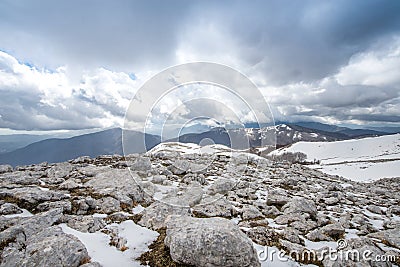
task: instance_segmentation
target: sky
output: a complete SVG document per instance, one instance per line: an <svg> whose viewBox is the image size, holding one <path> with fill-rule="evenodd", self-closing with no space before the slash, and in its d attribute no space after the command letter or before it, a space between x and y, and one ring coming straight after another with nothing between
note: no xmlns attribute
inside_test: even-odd
<svg viewBox="0 0 400 267"><path fill-rule="evenodd" d="M200 61L214 62L235 68L253 81L264 97L277 121L315 121L332 124L365 126L374 125L398 125L400 121L400 0L265 1L122 1L96 1L92 0L46 1L1 0L0 8L0 134L23 131L46 132L123 127L125 112L136 91L150 78L166 68L179 64ZM169 108L158 108L168 113Z"/></svg>

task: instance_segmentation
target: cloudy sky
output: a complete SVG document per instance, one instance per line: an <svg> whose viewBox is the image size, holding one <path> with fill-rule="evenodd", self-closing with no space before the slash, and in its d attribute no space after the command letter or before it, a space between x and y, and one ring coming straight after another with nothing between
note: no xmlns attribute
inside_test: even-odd
<svg viewBox="0 0 400 267"><path fill-rule="evenodd" d="M258 87L271 107L276 120L295 121L312 120L336 124L375 125L392 125L400 123L400 1L384 0L280 1L73 1L37 1L1 0L0 8L0 133L24 130L35 131L78 130L122 126L125 112L137 89L156 73L172 65L196 61L210 61L228 65L247 75Z"/></svg>

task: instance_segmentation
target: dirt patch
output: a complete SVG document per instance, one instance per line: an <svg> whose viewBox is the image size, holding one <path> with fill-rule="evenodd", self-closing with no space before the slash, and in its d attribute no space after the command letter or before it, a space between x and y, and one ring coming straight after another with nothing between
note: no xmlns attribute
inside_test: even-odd
<svg viewBox="0 0 400 267"><path fill-rule="evenodd" d="M162 228L157 230L160 234L156 240L149 246L149 251L148 251L141 255L138 259L143 265L148 265L151 267L189 267L191 266L174 262L171 257L169 249L164 243L166 235L166 228Z"/></svg>

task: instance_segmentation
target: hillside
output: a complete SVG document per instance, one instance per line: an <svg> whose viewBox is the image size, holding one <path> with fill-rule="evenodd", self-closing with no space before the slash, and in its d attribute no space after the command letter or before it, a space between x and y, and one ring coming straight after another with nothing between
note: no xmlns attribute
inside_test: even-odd
<svg viewBox="0 0 400 267"><path fill-rule="evenodd" d="M77 136L72 138L60 139L54 138L40 141L8 153L0 154L0 164L9 164L13 166L35 164L43 162L47 162L52 163L65 161L82 156L86 156L95 157L101 155L111 155L116 154L123 155L122 140L122 129L116 128L99 132ZM126 134L127 142L131 144L127 152L134 153L146 152L143 143L143 133L132 131ZM154 146L160 142L159 136L146 135L148 142L147 150Z"/></svg>
<svg viewBox="0 0 400 267"><path fill-rule="evenodd" d="M327 173L340 175L352 179L363 181L371 180L386 177L400 177L400 134L390 135L353 140L349 140L333 142L299 142L294 144L289 147L280 149L271 153L277 154L281 154L285 152L302 152L306 154L308 161L319 160L321 165L312 166Z"/></svg>

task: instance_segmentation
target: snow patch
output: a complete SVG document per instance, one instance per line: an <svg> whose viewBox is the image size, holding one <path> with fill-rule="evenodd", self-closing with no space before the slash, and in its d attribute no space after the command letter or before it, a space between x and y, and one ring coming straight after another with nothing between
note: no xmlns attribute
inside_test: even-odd
<svg viewBox="0 0 400 267"><path fill-rule="evenodd" d="M135 260L135 259L148 250L148 246L160 235L156 232L135 224L133 221L125 221L120 224L111 224L111 226L117 226L119 231L119 235L126 238L128 249L122 252L118 250L114 247L109 245L110 237L102 232L88 233L84 233L71 228L64 224L60 224L60 226L64 232L64 233L76 236L86 247L93 262L99 262L103 267L124 266L141 266L139 261Z"/></svg>

